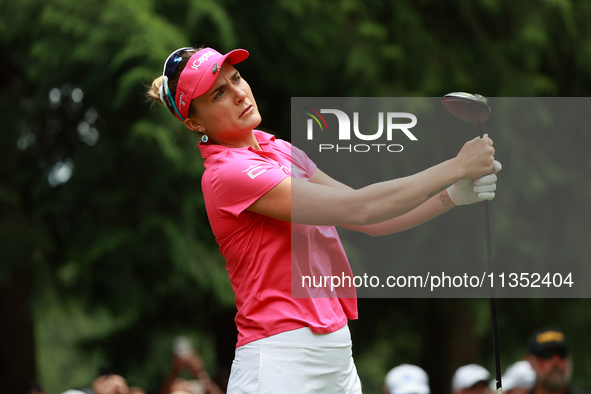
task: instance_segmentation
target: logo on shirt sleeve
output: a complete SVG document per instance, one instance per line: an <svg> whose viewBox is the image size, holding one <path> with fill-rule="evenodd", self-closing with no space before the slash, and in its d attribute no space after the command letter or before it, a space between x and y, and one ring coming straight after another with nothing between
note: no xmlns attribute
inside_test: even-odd
<svg viewBox="0 0 591 394"><path fill-rule="evenodd" d="M263 166L259 164L255 164L250 166L246 169L241 172L246 172L248 176L252 179L254 179L259 175L263 173L268 169L264 168L263 167Z"/></svg>

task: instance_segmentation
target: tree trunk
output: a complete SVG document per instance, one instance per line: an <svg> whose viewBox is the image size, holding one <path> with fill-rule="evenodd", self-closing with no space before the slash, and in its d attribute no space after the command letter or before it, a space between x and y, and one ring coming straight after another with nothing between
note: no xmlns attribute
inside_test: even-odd
<svg viewBox="0 0 591 394"><path fill-rule="evenodd" d="M477 362L478 350L478 341L474 333L475 318L473 310L470 306L468 300L460 299L429 299L424 315L423 334L424 342L422 359L424 367L430 378L431 394L449 394L451 390L451 379L456 369L462 365Z"/></svg>
<svg viewBox="0 0 591 394"><path fill-rule="evenodd" d="M0 284L0 393L24 393L29 383L35 379L36 373L33 326L31 304L31 272L26 270L14 269L8 282Z"/></svg>

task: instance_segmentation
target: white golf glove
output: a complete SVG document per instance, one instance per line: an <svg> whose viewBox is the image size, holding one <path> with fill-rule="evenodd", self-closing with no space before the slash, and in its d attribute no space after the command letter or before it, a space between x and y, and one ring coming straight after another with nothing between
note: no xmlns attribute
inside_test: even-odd
<svg viewBox="0 0 591 394"><path fill-rule="evenodd" d="M492 200L495 196L496 184L497 176L494 174L489 174L473 180L467 179L463 179L450 186L447 190L449 196L456 206L471 204L485 200ZM493 160L493 167L497 172L501 170L502 166L500 162Z"/></svg>

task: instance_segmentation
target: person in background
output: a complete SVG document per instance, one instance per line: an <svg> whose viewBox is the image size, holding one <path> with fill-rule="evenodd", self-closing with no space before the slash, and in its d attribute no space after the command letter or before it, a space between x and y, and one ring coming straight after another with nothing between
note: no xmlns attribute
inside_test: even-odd
<svg viewBox="0 0 591 394"><path fill-rule="evenodd" d="M502 389L505 394L526 394L533 386L535 382L535 373L528 361L520 361L515 363L514 363L508 367L502 377ZM493 379L491 383L491 388L496 391L496 383Z"/></svg>
<svg viewBox="0 0 591 394"><path fill-rule="evenodd" d="M421 368L415 365L406 364L402 364L390 370L386 376L383 388L383 394L430 394L429 379L427 373Z"/></svg>
<svg viewBox="0 0 591 394"><path fill-rule="evenodd" d="M128 385L126 380L120 375L112 374L104 374L95 379L92 384L92 388L95 394L130 394L130 389Z"/></svg>
<svg viewBox="0 0 591 394"><path fill-rule="evenodd" d="M553 327L547 327L536 330L530 337L528 343L529 352L526 356L526 360L528 361L535 372L535 384L528 394L583 394L588 392L570 386L573 369L573 364L569 352L569 347L563 332Z"/></svg>
<svg viewBox="0 0 591 394"><path fill-rule="evenodd" d="M176 353L173 354L171 369L159 392L161 394L218 394L223 394L222 390L215 382L211 380L208 374L204 369L202 359L192 350L183 355ZM179 377L183 371L186 371L195 379L189 380Z"/></svg>
<svg viewBox="0 0 591 394"><path fill-rule="evenodd" d="M492 394L487 381L490 379L490 372L481 366L476 364L468 364L457 369L452 378L452 394Z"/></svg>
<svg viewBox="0 0 591 394"><path fill-rule="evenodd" d="M38 381L35 380L30 382L27 388L26 394L46 394L45 390L42 388Z"/></svg>

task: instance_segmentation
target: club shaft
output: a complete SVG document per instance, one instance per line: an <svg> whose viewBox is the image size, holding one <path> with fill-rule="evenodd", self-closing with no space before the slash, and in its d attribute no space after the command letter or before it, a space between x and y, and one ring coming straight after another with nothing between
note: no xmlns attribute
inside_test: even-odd
<svg viewBox="0 0 591 394"><path fill-rule="evenodd" d="M496 377L496 388L497 390L502 387L501 380L501 371L500 362L497 324L496 301L494 291L494 287L491 287L491 294L490 298L491 314L493 337L494 356ZM489 218L488 201L484 200L485 220L486 237L487 245L487 253L488 269L491 274L493 272L492 261L491 241L490 232Z"/></svg>
<svg viewBox="0 0 591 394"><path fill-rule="evenodd" d="M490 295L491 317L492 322L493 344L496 379L496 386L497 394L502 394L501 370L500 361L500 355L498 339L497 320L496 306L494 289L491 285ZM489 273L493 274L492 252L489 217L488 202L487 200L484 201L485 225L488 269ZM483 136L483 126L480 122L478 125L478 131L481 139Z"/></svg>

